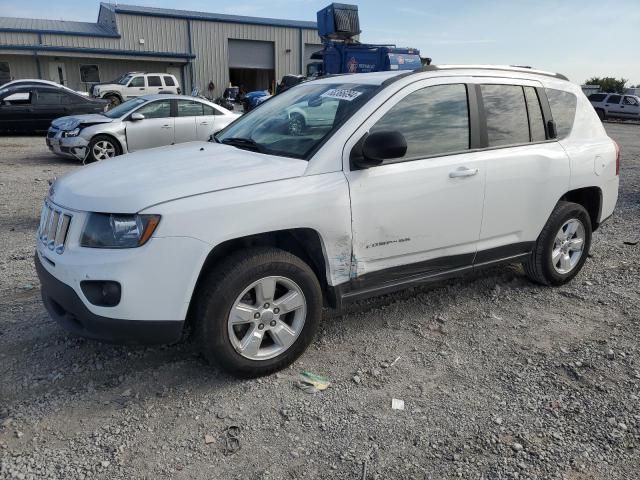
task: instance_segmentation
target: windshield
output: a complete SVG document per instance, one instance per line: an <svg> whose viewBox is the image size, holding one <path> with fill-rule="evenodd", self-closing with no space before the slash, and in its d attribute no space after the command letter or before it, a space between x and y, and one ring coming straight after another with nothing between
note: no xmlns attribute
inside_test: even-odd
<svg viewBox="0 0 640 480"><path fill-rule="evenodd" d="M241 117L214 137L216 141L268 154L307 159L322 142L330 136L378 90L379 86L350 83L325 83L309 82L293 88L264 102L260 107Z"/></svg>
<svg viewBox="0 0 640 480"><path fill-rule="evenodd" d="M142 98L134 98L123 103L103 113L106 117L115 119L123 116L127 114L137 107L147 102L147 100Z"/></svg>
<svg viewBox="0 0 640 480"><path fill-rule="evenodd" d="M123 75L117 79L112 83L117 83L121 85L127 85L130 80L132 77L132 75Z"/></svg>

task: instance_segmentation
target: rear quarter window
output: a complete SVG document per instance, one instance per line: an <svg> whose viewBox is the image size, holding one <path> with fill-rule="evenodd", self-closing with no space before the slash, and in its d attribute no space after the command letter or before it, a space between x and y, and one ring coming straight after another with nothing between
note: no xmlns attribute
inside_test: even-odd
<svg viewBox="0 0 640 480"><path fill-rule="evenodd" d="M557 134L557 138L561 139L569 135L573 127L576 112L577 102L577 97L572 93L561 90L547 88L546 91L553 118L556 124Z"/></svg>
<svg viewBox="0 0 640 480"><path fill-rule="evenodd" d="M587 98L592 102L600 102L604 100L606 98L607 94L592 94Z"/></svg>

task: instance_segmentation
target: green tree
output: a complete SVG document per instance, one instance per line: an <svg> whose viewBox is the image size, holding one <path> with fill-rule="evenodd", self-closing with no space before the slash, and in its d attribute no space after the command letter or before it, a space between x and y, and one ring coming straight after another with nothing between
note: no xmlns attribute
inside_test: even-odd
<svg viewBox="0 0 640 480"><path fill-rule="evenodd" d="M618 79L613 77L592 77L585 82L586 85L598 85L603 92L612 93L624 93L626 84L629 80L622 78Z"/></svg>

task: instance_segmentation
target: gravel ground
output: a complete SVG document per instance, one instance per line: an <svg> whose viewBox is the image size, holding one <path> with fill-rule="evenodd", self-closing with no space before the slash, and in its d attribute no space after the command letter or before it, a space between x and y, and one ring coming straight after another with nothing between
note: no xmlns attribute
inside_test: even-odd
<svg viewBox="0 0 640 480"><path fill-rule="evenodd" d="M239 382L204 363L189 342L170 347L142 348L112 346L68 336L48 318L41 303L32 259L39 209L50 177L81 167L49 155L41 138L0 137L0 342L0 478L95 479L165 478L184 479L295 479L299 478L356 479L531 479L604 480L636 477L640 459L640 246L623 243L640 241L640 139L638 125L608 124L607 129L623 148L622 186L616 215L595 234L591 258L572 284L552 290L528 283L520 266L495 269L430 288L415 289L354 305L343 317L327 310L318 340L294 366L268 378ZM295 387L300 371L309 371L328 377L330 388L313 396ZM404 400L405 410L391 410L392 398Z"/></svg>

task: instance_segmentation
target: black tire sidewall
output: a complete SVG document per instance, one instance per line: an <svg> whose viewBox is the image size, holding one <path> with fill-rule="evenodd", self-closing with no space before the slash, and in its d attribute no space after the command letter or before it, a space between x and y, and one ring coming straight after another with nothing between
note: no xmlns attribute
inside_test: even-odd
<svg viewBox="0 0 640 480"><path fill-rule="evenodd" d="M110 94L112 95L109 95L105 96L105 99L109 100L111 107L115 107L121 104L122 102L122 100L116 95Z"/></svg>
<svg viewBox="0 0 640 480"><path fill-rule="evenodd" d="M252 377L268 374L287 366L300 356L312 341L320 323L322 308L322 297L319 283L312 270L304 265L282 261L258 261L253 264L249 262L239 265L214 286L212 292L203 292L203 299L197 321L200 323L198 338L201 350L206 358L221 366L225 370L240 377ZM290 348L278 356L268 360L258 361L247 359L235 351L229 338L228 327L228 316L238 296L252 283L267 276L280 276L290 279L300 287L305 297L307 313L303 330Z"/></svg>
<svg viewBox="0 0 640 480"><path fill-rule="evenodd" d="M561 285L567 283L577 275L581 270L589 254L592 238L592 227L590 218L588 213L581 205L570 203L563 207L562 213L555 218L549 228L547 238L544 239L542 268L543 266L544 275L552 285ZM585 231L585 242L581 258L578 263L570 272L563 274L556 271L553 265L552 256L554 241L557 233L564 223L573 218L577 219L583 224Z"/></svg>

